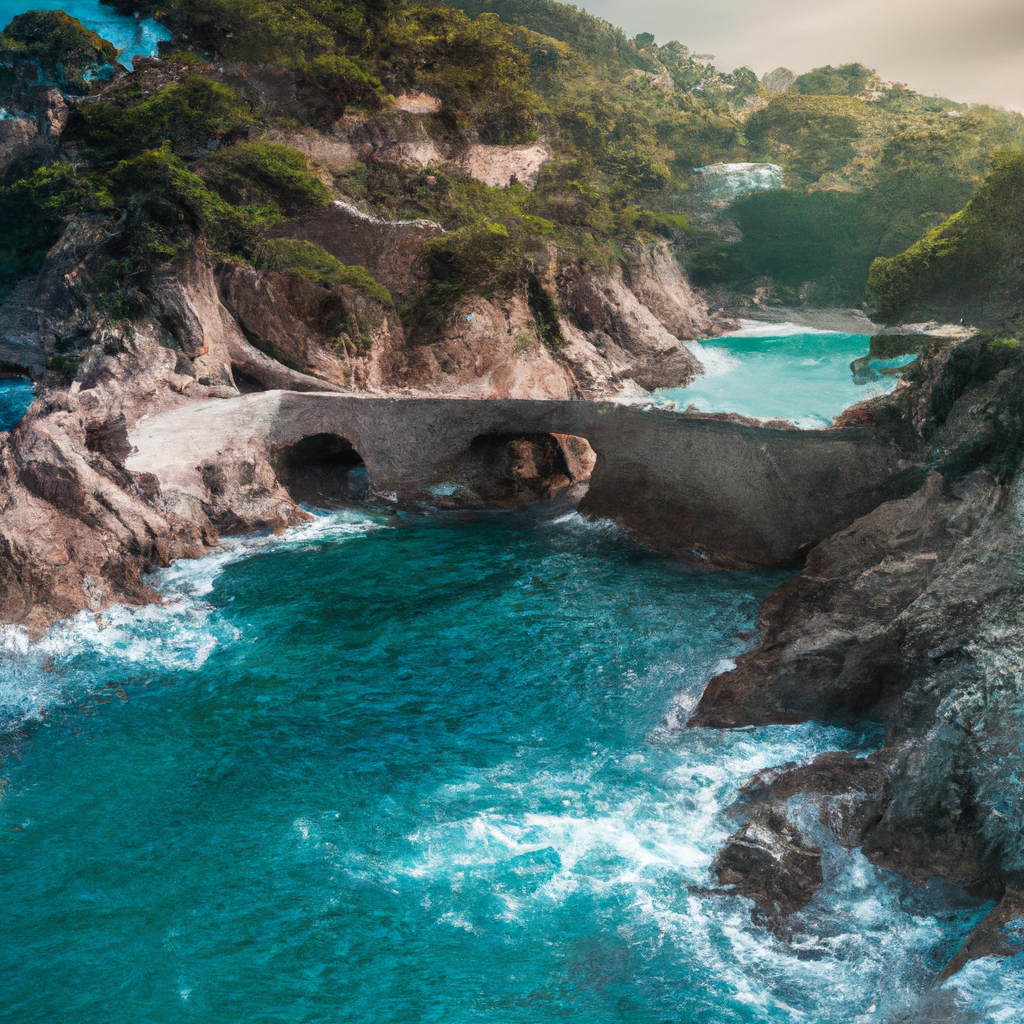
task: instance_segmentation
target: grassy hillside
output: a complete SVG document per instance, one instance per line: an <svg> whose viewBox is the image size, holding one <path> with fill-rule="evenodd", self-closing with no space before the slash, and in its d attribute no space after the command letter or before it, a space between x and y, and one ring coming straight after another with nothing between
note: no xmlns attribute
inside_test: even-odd
<svg viewBox="0 0 1024 1024"><path fill-rule="evenodd" d="M963 321L987 328L1006 327L1018 332L1024 325L1024 155L1005 155L996 159L996 166L966 206L893 259L877 258L871 266L869 285L881 317L891 321L910 321L937 318Z"/></svg>
<svg viewBox="0 0 1024 1024"><path fill-rule="evenodd" d="M992 166L995 152L1024 150L1024 120L1016 113L920 96L899 87L855 96L789 93L777 96L746 121L748 156L781 164L786 169L788 190L784 195L763 193L741 199L730 213L744 236L737 245L711 244L696 257L694 270L698 280L747 287L756 282L767 284L782 301L862 303L869 267L876 256L892 257L965 205Z"/></svg>
<svg viewBox="0 0 1024 1024"><path fill-rule="evenodd" d="M528 280L534 255L555 246L565 257L605 263L620 258L622 244L655 236L679 238L687 231L686 219L674 211L694 164L743 154L730 83L677 46L665 51L641 48L601 22L573 12L585 50L482 11L474 18L446 3L337 0L167 0L156 13L174 32L160 69L103 83L82 83L89 96L73 106L64 141L69 158L35 169L22 167L0 192L0 211L15 227L0 240L0 276L7 287L36 267L68 218L83 214L106 218L122 238L122 266L110 279L128 293L155 261L171 259L199 235L220 254L259 265L267 252L266 228L336 194L354 198L385 216L424 216L440 220L450 232L434 252L439 301L461 292L514 288ZM535 190L489 188L453 170L426 173L373 162L339 169L332 186L313 179L300 156L261 140L267 132L307 126L325 130L347 112L364 123L366 134L386 139L404 123L393 107L395 95L419 89L441 99L441 109L420 122L432 139L455 150L471 142L517 144L544 138L553 153ZM12 28L0 41L9 50L21 45ZM122 12L136 9L135 0L111 0ZM670 75L690 83L685 89L671 83ZM274 86L252 87L254 75Z"/></svg>

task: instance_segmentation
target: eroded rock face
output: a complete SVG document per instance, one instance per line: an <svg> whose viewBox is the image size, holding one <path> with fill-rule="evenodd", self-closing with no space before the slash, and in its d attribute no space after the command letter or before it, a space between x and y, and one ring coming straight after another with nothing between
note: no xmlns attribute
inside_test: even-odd
<svg viewBox="0 0 1024 1024"><path fill-rule="evenodd" d="M345 264L363 266L396 297L401 297L424 285L427 279L425 252L426 241L444 234L442 226L429 220L389 221L369 216L348 203L337 201L327 209L305 218L287 221L273 227L274 236L306 240L316 243Z"/></svg>
<svg viewBox="0 0 1024 1024"><path fill-rule="evenodd" d="M415 170L442 168L458 171L492 187L506 187L516 182L532 189L544 164L551 159L551 152L545 144L510 146L474 143L457 147L441 145L430 137L420 117L414 116L390 121L386 135L379 130L381 126L350 115L339 123L340 133L328 134L310 131L285 133L278 136L282 141L304 153L313 161L324 166L361 162L368 162ZM398 98L392 109L408 115L434 114L431 105L437 101L432 97L417 94Z"/></svg>
<svg viewBox="0 0 1024 1024"><path fill-rule="evenodd" d="M0 445L0 617L39 636L54 619L74 615L84 608L97 612L111 603L143 604L156 597L143 581L146 570L174 559L199 555L224 531L266 527L280 528L303 518L256 453L229 454L206 474L207 486L188 507L171 507L164 502L155 478L133 476L124 466L131 449L126 434L145 413L218 393L177 370L177 354L159 344L159 328L132 330L104 334L86 362L83 380L68 390L45 386L22 422Z"/></svg>
<svg viewBox="0 0 1024 1024"><path fill-rule="evenodd" d="M677 328L710 321L699 298L690 290L671 256L657 250L653 255L639 255L631 276L633 287L628 286L621 266L598 272L580 267L565 268L557 276L558 295L564 315L559 326L565 345L558 354L568 364L582 393L587 396L619 390L623 381L631 380L647 391L660 387L683 387L703 370L700 363L647 304L640 299L635 288L646 293L668 323ZM646 261L657 267L657 278L649 278L643 268ZM688 297L693 299L692 307L685 304Z"/></svg>
<svg viewBox="0 0 1024 1024"><path fill-rule="evenodd" d="M401 355L402 364L395 363L395 382L429 393L485 398L537 398L563 400L572 396L573 378L564 365L543 343L525 294L520 294L493 302L482 298L467 299L455 304L439 327L436 340L409 346Z"/></svg>
<svg viewBox="0 0 1024 1024"><path fill-rule="evenodd" d="M580 458L582 439L574 438L569 459L559 437L552 434L530 434L521 436L487 435L474 439L459 475L470 489L478 495L484 504L501 507L513 508L552 500L575 483L583 483L589 477ZM576 463L570 469L570 458Z"/></svg>
<svg viewBox="0 0 1024 1024"><path fill-rule="evenodd" d="M753 819L734 834L716 856L713 871L721 884L734 887L736 891L754 900L761 913L770 917L790 915L805 906L822 884L821 850L806 843L798 829L782 815L774 811Z"/></svg>
<svg viewBox="0 0 1024 1024"><path fill-rule="evenodd" d="M56 88L38 87L20 91L14 98L17 108L6 112L7 116L0 120L0 182L11 168L48 162L56 156L61 134L66 126L70 111L62 93Z"/></svg>
<svg viewBox="0 0 1024 1024"><path fill-rule="evenodd" d="M990 477L978 475L953 483L933 471L918 492L900 501L888 502L812 550L802 573L770 595L761 608L761 647L737 660L737 669L711 680L691 723L718 727L822 719L849 721L890 713L913 676L911 670L937 650L964 642L978 625L980 609L973 594L966 602L951 595L952 608L936 608L932 591L937 582L967 568L976 554L971 541L998 511L1003 493Z"/></svg>
<svg viewBox="0 0 1024 1024"><path fill-rule="evenodd" d="M273 354L277 362L336 385L371 390L385 388L391 380L405 342L402 326L395 311L355 288L340 285L328 290L298 275L256 270L223 261L215 271L221 299L250 341L265 353Z"/></svg>
<svg viewBox="0 0 1024 1024"><path fill-rule="evenodd" d="M882 721L886 728L885 743L867 759L828 754L811 765L762 774L744 788L749 814L769 814L795 795L820 802L821 819L845 846L861 846L871 861L920 881L941 876L982 900L1021 890L1024 856L1015 825L1024 813L1024 787L1016 779L1023 752L1021 711L1024 671L1019 639L1024 633L1024 478L1014 467L1023 372L1019 358L981 341L955 339L941 350L926 350L916 389L858 411L861 416L887 422L894 433L927 435L933 456L946 472L931 472L914 495L884 504L812 549L803 571L769 597L762 607L760 648L738 659L737 669L711 680L690 724L720 726L813 720L828 722ZM979 929L950 969L1000 946L999 929L1012 907ZM988 466L969 469L985 458L996 468L1010 466L999 478Z"/></svg>

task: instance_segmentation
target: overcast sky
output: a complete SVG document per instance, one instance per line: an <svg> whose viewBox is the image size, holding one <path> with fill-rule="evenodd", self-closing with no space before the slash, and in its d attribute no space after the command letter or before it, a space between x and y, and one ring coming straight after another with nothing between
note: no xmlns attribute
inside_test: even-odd
<svg viewBox="0 0 1024 1024"><path fill-rule="evenodd" d="M876 69L885 80L903 81L919 93L943 95L962 102L984 102L1024 110L1024 0L809 0L575 0L576 5L623 28L630 37L642 31L654 32L660 44L675 38L697 52L715 54L715 65L726 71L748 64L760 75L780 65L800 73L816 66L859 61Z"/></svg>

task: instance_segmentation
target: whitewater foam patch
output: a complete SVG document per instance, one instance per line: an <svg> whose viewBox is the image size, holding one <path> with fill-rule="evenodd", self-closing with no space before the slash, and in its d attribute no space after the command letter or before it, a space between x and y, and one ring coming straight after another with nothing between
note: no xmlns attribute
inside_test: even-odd
<svg viewBox="0 0 1024 1024"><path fill-rule="evenodd" d="M155 570L149 577L149 582L165 598L175 599L203 597L212 592L217 578L230 565L261 555L285 551L307 551L325 545L364 536L387 525L387 518L346 509L328 513L306 509L316 516L313 521L291 528L279 535L265 534L225 539L217 549L201 558L179 560L167 568Z"/></svg>
<svg viewBox="0 0 1024 1024"><path fill-rule="evenodd" d="M703 368L705 376L715 376L727 373L736 369L742 365L741 360L724 348L712 346L697 342L683 342L683 346L694 355Z"/></svg>
<svg viewBox="0 0 1024 1024"><path fill-rule="evenodd" d="M782 322L778 323L741 319L739 328L723 333L722 338L785 338L800 335L840 335L844 332L818 328L790 322Z"/></svg>

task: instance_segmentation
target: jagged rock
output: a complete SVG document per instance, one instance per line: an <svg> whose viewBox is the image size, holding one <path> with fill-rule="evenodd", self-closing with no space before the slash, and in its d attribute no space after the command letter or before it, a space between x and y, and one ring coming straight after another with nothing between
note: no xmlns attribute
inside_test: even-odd
<svg viewBox="0 0 1024 1024"><path fill-rule="evenodd" d="M1019 596L1024 586L1024 476L1010 472L1002 481L981 467L964 475L931 473L913 496L884 504L812 550L803 571L772 594L762 607L760 646L708 685L690 724L724 726L814 719L828 722L885 721L886 743L862 764L837 756L751 784L751 796L772 806L784 795L827 793L822 818L846 845L860 844L873 862L921 881L938 875L980 898L996 897L1024 871L1015 826L1024 810L1024 789L1009 766L1019 760L1020 637L1024 622ZM870 407L870 416L903 438L927 433L932 452L947 465L960 466L987 452L1000 465L1013 465L1013 445L1021 442L1016 418L1024 370L1016 354L971 338L927 347L912 387ZM1002 446L986 448L996 429Z"/></svg>
<svg viewBox="0 0 1024 1024"><path fill-rule="evenodd" d="M56 156L61 134L66 126L70 109L61 91L51 87L37 87L17 92L14 98L17 108L0 121L0 181L10 168L47 163Z"/></svg>
<svg viewBox="0 0 1024 1024"><path fill-rule="evenodd" d="M891 799L891 788L886 766L875 758L858 756L846 751L822 754L808 765L786 766L761 772L741 788L741 792L746 799L784 801L799 793L812 796L819 804L819 820L833 832L841 845L851 849L859 846L867 833L882 817Z"/></svg>
<svg viewBox="0 0 1024 1024"><path fill-rule="evenodd" d="M437 341L410 346L403 355L404 363L396 375L396 381L428 392L484 398L539 398L566 399L571 395L571 377L542 342L525 294L519 294L498 302L480 298L463 300L450 310L437 331Z"/></svg>
<svg viewBox="0 0 1024 1024"><path fill-rule="evenodd" d="M300 371L344 387L383 388L391 381L394 362L404 345L404 331L396 313L356 288L337 286L328 290L296 274L257 270L222 261L217 268L216 275L222 301L250 339L266 351Z"/></svg>
<svg viewBox="0 0 1024 1024"><path fill-rule="evenodd" d="M703 370L701 364L627 284L621 266L602 272L576 266L563 269L557 276L558 297L564 314L558 326L567 344L558 354L568 363L583 392L589 394L618 390L623 380L632 379L647 391L657 387L683 387ZM671 290L664 286L672 280L660 255L649 259L659 269L659 280L642 289L659 299L656 303L668 320L678 326L684 318L683 290ZM632 276L635 282L641 278L642 257L638 257ZM693 319L700 318L700 303L694 296ZM677 266L674 278L682 279Z"/></svg>
<svg viewBox="0 0 1024 1024"><path fill-rule="evenodd" d="M885 504L812 550L802 573L772 593L761 608L761 647L737 660L737 668L710 681L691 723L718 727L823 719L847 721L889 713L911 678L907 663L926 658L935 645L955 645L957 635L965 638L978 623L979 608L973 598L956 600L947 611L935 609L927 593L938 578L957 572L975 555L971 540L997 511L1002 494L990 477L980 475L952 484L933 472L914 496ZM953 636L945 615L958 609ZM932 611L930 628L926 608Z"/></svg>
<svg viewBox="0 0 1024 1024"><path fill-rule="evenodd" d="M712 869L721 884L734 887L735 891L754 900L759 911L769 917L790 915L807 904L822 884L821 849L807 845L798 829L781 814L771 811L750 821L732 836L717 855Z"/></svg>
<svg viewBox="0 0 1024 1024"><path fill-rule="evenodd" d="M679 339L701 339L713 333L716 325L709 314L703 297L689 282L681 272L677 262L666 242L646 247L628 246L625 251L627 257L624 278L633 294L647 307L670 334Z"/></svg>

